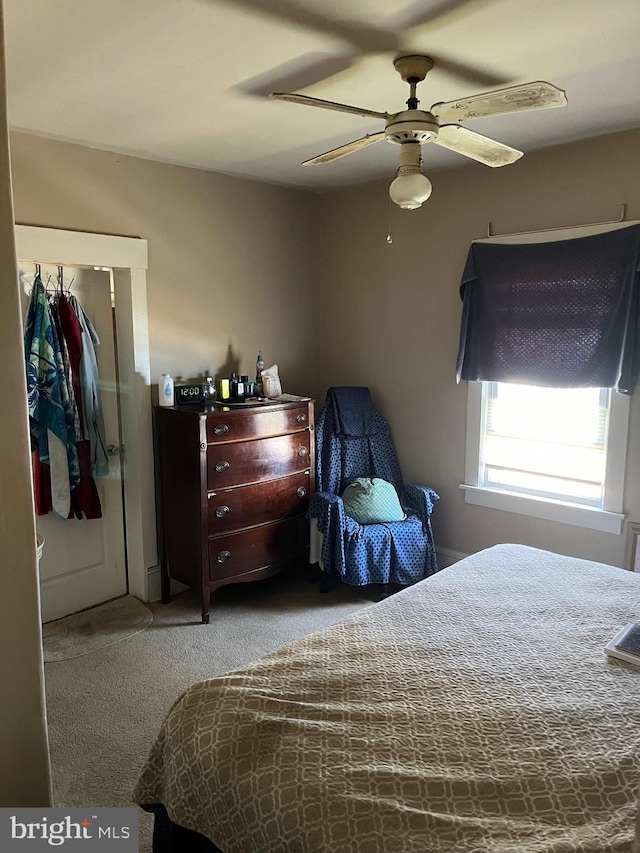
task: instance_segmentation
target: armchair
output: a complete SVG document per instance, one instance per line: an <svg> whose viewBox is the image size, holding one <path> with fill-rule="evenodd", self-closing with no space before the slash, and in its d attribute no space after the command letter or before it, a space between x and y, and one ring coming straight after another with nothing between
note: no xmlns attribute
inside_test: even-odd
<svg viewBox="0 0 640 853"><path fill-rule="evenodd" d="M438 571L430 517L438 495L430 488L414 484L404 484L387 423L373 406L368 387L335 387L329 389L325 405L316 422L316 493L311 501L307 517L314 520L322 539L320 561L325 585L330 573L338 573L344 582L353 585L380 584L384 596L389 583L410 585ZM347 514L341 497L346 486L357 477L380 478L393 484L407 518L402 521L361 525Z"/></svg>

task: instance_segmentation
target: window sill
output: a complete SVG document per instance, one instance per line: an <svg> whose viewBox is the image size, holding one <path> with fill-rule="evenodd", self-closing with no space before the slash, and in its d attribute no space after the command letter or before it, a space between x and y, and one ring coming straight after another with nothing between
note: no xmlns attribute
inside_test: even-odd
<svg viewBox="0 0 640 853"><path fill-rule="evenodd" d="M568 524L617 535L621 533L625 514L616 513L570 503L474 486L461 483L460 488L464 491L466 503L552 521Z"/></svg>

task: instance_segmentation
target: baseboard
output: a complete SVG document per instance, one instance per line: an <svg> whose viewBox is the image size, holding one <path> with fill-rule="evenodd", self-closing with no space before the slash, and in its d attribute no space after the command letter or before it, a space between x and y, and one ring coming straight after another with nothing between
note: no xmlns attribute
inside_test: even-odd
<svg viewBox="0 0 640 853"><path fill-rule="evenodd" d="M445 548L436 547L437 560L439 568L445 568L467 557L469 555L457 551Z"/></svg>
<svg viewBox="0 0 640 853"><path fill-rule="evenodd" d="M159 566L154 566L147 569L148 585L147 584L148 596L148 602L161 601L161 575ZM181 583L172 579L171 582L171 594L176 594L189 588Z"/></svg>
<svg viewBox="0 0 640 853"><path fill-rule="evenodd" d="M160 566L154 566L147 569L147 581L148 601L152 602L161 600L161 585Z"/></svg>

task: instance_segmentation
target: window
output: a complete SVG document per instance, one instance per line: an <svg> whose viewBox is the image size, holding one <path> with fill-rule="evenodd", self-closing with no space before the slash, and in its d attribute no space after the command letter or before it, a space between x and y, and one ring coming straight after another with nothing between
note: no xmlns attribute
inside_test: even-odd
<svg viewBox="0 0 640 853"><path fill-rule="evenodd" d="M539 387L497 382L469 382L466 481L463 485L467 502L616 533L621 531L622 505L629 399L609 389L587 388L568 389Z"/></svg>
<svg viewBox="0 0 640 853"><path fill-rule="evenodd" d="M483 428L481 436L480 468L479 479L484 486L525 493L561 500L569 500L603 509L604 488L606 468L606 439L609 416L609 390L596 388L564 389L538 387L493 382L483 384Z"/></svg>

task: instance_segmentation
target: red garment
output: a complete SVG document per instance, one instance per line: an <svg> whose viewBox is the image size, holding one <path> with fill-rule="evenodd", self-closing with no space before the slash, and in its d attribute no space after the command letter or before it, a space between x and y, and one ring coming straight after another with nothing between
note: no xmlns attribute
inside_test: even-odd
<svg viewBox="0 0 640 853"><path fill-rule="evenodd" d="M91 473L89 440L77 441L77 447L80 476L80 480L77 486L71 490L71 510L68 518L76 517L81 520L83 511L87 519L102 518L100 499L94 479Z"/></svg>
<svg viewBox="0 0 640 853"><path fill-rule="evenodd" d="M32 454L34 489L34 495L36 511L38 516L45 516L53 510L51 488L50 468L48 464L40 462L39 451L36 449Z"/></svg>

